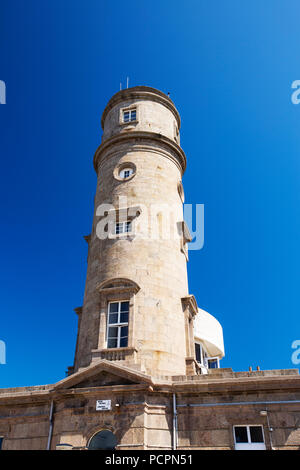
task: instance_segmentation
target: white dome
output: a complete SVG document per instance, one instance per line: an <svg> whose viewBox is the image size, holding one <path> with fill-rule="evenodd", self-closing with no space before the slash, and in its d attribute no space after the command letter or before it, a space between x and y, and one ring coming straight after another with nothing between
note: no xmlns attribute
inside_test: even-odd
<svg viewBox="0 0 300 470"><path fill-rule="evenodd" d="M201 341L211 358L216 356L220 358L224 357L225 354L223 338L223 330L221 325L216 318L207 312L201 309L198 309L198 313L194 320L194 335L196 342L197 340Z"/></svg>

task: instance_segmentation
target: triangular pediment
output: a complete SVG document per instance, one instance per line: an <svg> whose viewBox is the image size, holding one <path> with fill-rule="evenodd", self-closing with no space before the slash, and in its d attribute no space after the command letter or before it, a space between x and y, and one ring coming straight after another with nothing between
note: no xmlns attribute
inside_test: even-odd
<svg viewBox="0 0 300 470"><path fill-rule="evenodd" d="M86 368L82 369L66 378L55 384L54 389L86 388L95 387L110 386L121 385L146 384L151 385L152 383L151 377L133 369L105 360L101 360Z"/></svg>
<svg viewBox="0 0 300 470"><path fill-rule="evenodd" d="M104 371L102 371L76 384L73 388L84 388L104 386L123 385L130 385L138 382L129 380L124 377Z"/></svg>

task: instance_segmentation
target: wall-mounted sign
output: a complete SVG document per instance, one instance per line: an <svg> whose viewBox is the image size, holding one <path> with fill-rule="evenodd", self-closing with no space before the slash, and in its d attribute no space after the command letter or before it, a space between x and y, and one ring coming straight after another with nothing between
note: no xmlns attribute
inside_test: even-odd
<svg viewBox="0 0 300 470"><path fill-rule="evenodd" d="M107 410L111 410L111 400L97 400L96 403L96 410L99 411Z"/></svg>

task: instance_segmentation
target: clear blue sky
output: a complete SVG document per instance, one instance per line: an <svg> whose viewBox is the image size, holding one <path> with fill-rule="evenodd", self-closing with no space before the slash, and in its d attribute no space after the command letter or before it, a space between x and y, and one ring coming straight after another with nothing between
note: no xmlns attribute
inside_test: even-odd
<svg viewBox="0 0 300 470"><path fill-rule="evenodd" d="M291 342L300 338L299 317L299 279L300 253L299 249L300 107L291 103L291 83L300 78L299 46L300 40L300 6L298 1L272 0L163 1L43 0L0 0L0 77L7 85L7 105L0 105L1 200L0 265L1 312L0 337L7 344L7 365L0 365L0 387L52 383L64 377L67 366L72 365L76 339L77 317L72 308L82 305L86 272L87 245L83 238L91 230L96 177L92 164L93 155L101 139L100 116L109 98L119 90L119 83L130 76L130 86L148 85L170 93L182 117L181 144L187 155L188 165L184 180L186 203L205 204L205 245L202 251L191 251L188 265L190 292L196 296L199 306L216 316L223 325L226 355L221 365L239 371L258 366L265 369L293 368Z"/></svg>

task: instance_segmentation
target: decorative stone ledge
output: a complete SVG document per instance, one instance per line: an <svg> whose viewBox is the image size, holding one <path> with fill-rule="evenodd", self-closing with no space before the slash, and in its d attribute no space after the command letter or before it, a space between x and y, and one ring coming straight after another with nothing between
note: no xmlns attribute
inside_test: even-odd
<svg viewBox="0 0 300 470"><path fill-rule="evenodd" d="M282 379L282 376L288 376L292 378L297 378L299 381L299 370L297 369L266 370L254 371L249 371L235 372L230 368L220 368L216 369L208 369L208 374L202 374L186 375L166 377L165 378L173 381L174 382L205 381L218 380L228 379L228 384L232 381L229 379L240 379L240 380L252 378L255 379L274 379L278 378ZM193 358L186 358L186 361L190 359L191 360Z"/></svg>
<svg viewBox="0 0 300 470"><path fill-rule="evenodd" d="M92 362L96 360L103 359L105 359L109 361L131 361L136 362L136 357L137 349L133 347L124 347L122 348L117 348L97 349L93 349L92 352Z"/></svg>
<svg viewBox="0 0 300 470"><path fill-rule="evenodd" d="M108 279L102 282L96 286L96 290L101 294L120 293L125 293L129 292L135 294L140 290L140 288L137 283L129 279L125 278L111 278L113 279Z"/></svg>
<svg viewBox="0 0 300 470"><path fill-rule="evenodd" d="M110 155L116 155L118 150L117 146L125 144L129 142L131 145L131 151L153 151L173 160L180 170L182 175L185 171L186 167L186 157L184 152L181 147L169 138L161 134L143 131L131 131L133 132L117 134L105 140L97 149L94 156L94 167L96 174L103 158L109 158Z"/></svg>

